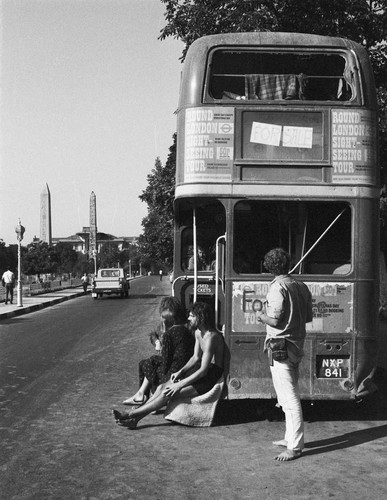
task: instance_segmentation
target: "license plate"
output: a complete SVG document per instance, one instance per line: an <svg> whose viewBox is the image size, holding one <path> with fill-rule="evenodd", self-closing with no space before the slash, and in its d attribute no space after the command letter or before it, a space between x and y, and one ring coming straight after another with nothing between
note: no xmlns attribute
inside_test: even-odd
<svg viewBox="0 0 387 500"><path fill-rule="evenodd" d="M316 355L316 372L317 378L329 378L334 379L345 378L349 378L350 374L350 357L348 356L336 357L338 356L332 356Z"/></svg>

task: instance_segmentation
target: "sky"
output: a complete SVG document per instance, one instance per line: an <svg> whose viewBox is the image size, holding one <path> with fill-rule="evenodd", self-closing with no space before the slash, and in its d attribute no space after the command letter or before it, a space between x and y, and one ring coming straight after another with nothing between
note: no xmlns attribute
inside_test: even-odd
<svg viewBox="0 0 387 500"><path fill-rule="evenodd" d="M15 228L19 219L26 229L22 245L26 245L40 235L40 196L47 183L51 194L52 237L66 237L81 231L84 226L89 226L89 201L92 190L96 194L98 231L120 236L138 236L142 231L141 221L147 213L147 205L137 198L147 186L147 177L154 167L157 156L165 164L176 128L176 110L178 101L183 43L170 38L164 41L158 40L159 32L166 24L163 5L160 0L0 0L1 29L0 60L0 237L7 245L17 243Z"/></svg>

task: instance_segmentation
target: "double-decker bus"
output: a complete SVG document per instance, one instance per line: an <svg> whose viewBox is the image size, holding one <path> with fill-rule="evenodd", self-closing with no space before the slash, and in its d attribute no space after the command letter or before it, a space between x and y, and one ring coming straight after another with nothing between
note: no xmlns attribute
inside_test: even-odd
<svg viewBox="0 0 387 500"><path fill-rule="evenodd" d="M264 300L272 278L263 267L263 257L271 248L282 247L292 255L292 273L307 284L313 296L314 321L308 324L304 358L300 366L300 391L302 399L353 399L367 392L367 382L376 362L378 319L379 207L376 100L372 69L364 48L350 40L309 34L256 32L213 35L196 40L189 49L183 69L178 114L177 159L175 201L175 235L173 292L186 306L195 301L206 301L213 305L218 329L223 332L230 354L227 388L228 398L275 398L267 357L263 350L265 326L257 321L256 312L260 300Z"/></svg>

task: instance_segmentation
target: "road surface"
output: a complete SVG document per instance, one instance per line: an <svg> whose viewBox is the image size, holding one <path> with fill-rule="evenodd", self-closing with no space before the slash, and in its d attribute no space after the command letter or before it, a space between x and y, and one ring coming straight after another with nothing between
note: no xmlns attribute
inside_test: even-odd
<svg viewBox="0 0 387 500"><path fill-rule="evenodd" d="M212 428L191 428L173 424L156 415L147 416L134 431L115 425L111 412L111 408L122 408L121 401L137 389L137 361L154 353L147 334L157 324L159 300L170 292L170 283L155 276L136 280L132 285L130 298L107 297L97 300L83 296L46 309L3 321L0 326L0 443L0 498L5 500L28 499L51 500L62 499L205 500L366 499L375 500L387 498L387 398L382 394L376 395L367 406L333 402L304 405L306 425L306 448L302 459L287 463L273 461L276 451L270 442L283 436L284 425L272 403L245 401L221 402Z"/></svg>

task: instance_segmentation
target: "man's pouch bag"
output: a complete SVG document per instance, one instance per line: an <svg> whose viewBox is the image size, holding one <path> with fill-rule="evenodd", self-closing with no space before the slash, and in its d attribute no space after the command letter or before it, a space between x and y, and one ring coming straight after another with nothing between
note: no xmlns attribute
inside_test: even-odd
<svg viewBox="0 0 387 500"><path fill-rule="evenodd" d="M285 338L270 338L268 344L268 348L270 349L271 353L271 358L276 361L283 361L287 359L288 357L287 349L286 340Z"/></svg>

